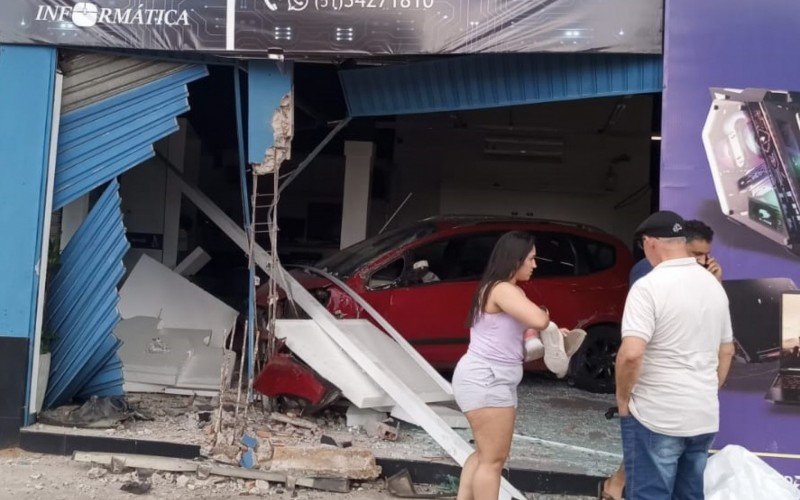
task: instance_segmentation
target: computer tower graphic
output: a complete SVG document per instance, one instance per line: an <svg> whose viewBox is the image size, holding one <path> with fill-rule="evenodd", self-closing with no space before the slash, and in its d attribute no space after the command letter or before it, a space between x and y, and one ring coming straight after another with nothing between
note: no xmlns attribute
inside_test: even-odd
<svg viewBox="0 0 800 500"><path fill-rule="evenodd" d="M800 190L800 92L748 88L743 90L711 88L713 101L703 131L703 140L721 209L731 219L787 248L796 255L800 255L800 209L797 204Z"/></svg>

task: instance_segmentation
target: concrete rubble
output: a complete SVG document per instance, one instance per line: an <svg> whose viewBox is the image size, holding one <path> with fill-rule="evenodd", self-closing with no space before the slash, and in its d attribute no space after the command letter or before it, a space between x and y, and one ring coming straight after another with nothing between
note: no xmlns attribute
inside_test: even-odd
<svg viewBox="0 0 800 500"><path fill-rule="evenodd" d="M368 450L379 460L412 460L439 464L456 465L442 448L422 429L400 423L398 441L387 441L369 435L364 427L348 426L348 410L351 416L356 412L342 401L313 416L303 415L300 410L283 409L281 413L265 409L259 404L251 405L245 415L240 409L239 425L234 425L235 399L226 395L221 402L222 410L221 441L217 443L213 432L217 419L218 398L180 396L157 394L137 394L129 397L129 404L137 411L153 417L153 421L129 420L109 430L59 428L37 424L30 430L199 445L206 463L239 469L242 450L241 436L246 433L257 440L255 451L259 468L246 470L258 473L271 473L273 453L279 448L287 447L337 450ZM614 403L613 396L578 392L561 382L537 376L526 376L520 389L520 411L512 451L509 467L561 473L601 476L612 473L619 463L618 421L603 418L604 410ZM194 472L155 472L151 479L152 487L150 494L160 498L173 498L167 492L176 491L215 497L219 493L291 494L286 484L260 478L231 478L216 476L207 468L197 466ZM109 467L86 464L80 473L81 480L91 488L114 484L117 492L126 481L138 481L129 472L115 473ZM380 481L350 481L350 495L358 495L360 487L374 495L363 498L385 498ZM294 481L297 495L322 495L323 491L310 489ZM370 410L366 414L375 415L373 422L381 422L388 417L387 413ZM596 443L597 452L590 453L578 448L589 442ZM30 473L25 475L32 488L48 478L47 472L39 480L29 479ZM471 437L469 430L458 430L467 442ZM72 495L65 498L90 498L90 495ZM350 441L350 448L336 445ZM334 442L323 444L324 435ZM264 481L270 485L266 491Z"/></svg>
<svg viewBox="0 0 800 500"><path fill-rule="evenodd" d="M257 404L250 406L246 414L240 410L239 418L235 419L235 400L214 398L155 394L140 394L129 397L128 403L140 413L154 417L151 421L129 420L112 429L69 429L37 424L32 429L49 432L58 431L77 434L199 444L206 461L200 462L133 455L76 454L76 460L85 461L92 466L87 475L91 480L108 481L110 477L133 470L149 469L156 470L151 480L130 477L125 481L130 492L157 490L160 482L168 480L180 489L206 489L236 481L240 491L267 494L294 488L344 492L360 487L358 483L369 483L379 478L381 471L370 448L370 443L374 441L361 427L346 427L345 407L331 408L309 419L292 412L285 414L266 410ZM215 409L218 405L222 408L219 438L213 432L219 416ZM332 444L323 444L323 437L328 437ZM386 413L373 412L386 419ZM227 474L235 477L223 481Z"/></svg>
<svg viewBox="0 0 800 500"><path fill-rule="evenodd" d="M298 484L293 492L286 485L262 480L252 480L214 476L203 479L193 473L180 473L135 469L128 469L119 473L113 473L104 467L75 461L68 457L33 454L16 449L0 450L0 498L13 498L17 500L39 500L43 498L58 500L84 499L89 500L117 500L130 499L132 494L142 494L142 498L154 498L176 500L203 498L228 499L239 498L244 495L274 498L294 498L301 499L340 498L344 500L371 500L392 498L384 491L383 482L362 482L352 483L350 493L333 493L305 488ZM93 469L106 471L100 478L89 474Z"/></svg>
<svg viewBox="0 0 800 500"><path fill-rule="evenodd" d="M606 420L602 413L615 403L613 395L592 394L576 390L564 383L539 376L526 376L519 390L520 405L516 428L517 434L543 439L540 443L515 438L512 450L511 463L519 467L602 476L610 474L619 464L620 443L618 420ZM180 396L159 394L136 394L128 397L129 405L138 412L150 416L153 420L129 420L114 428L105 430L77 429L36 424L29 430L200 445L202 454L238 464L240 432L234 442L235 399L223 399L223 432L226 440L215 451L214 425L217 419L216 410L219 402L218 398ZM313 430L269 419L271 411L266 411L258 404L252 405L241 421L239 429L244 429L263 443L269 441L272 446L321 446L321 437L326 434L338 434L352 439L352 447L370 449L380 459L411 459L452 464L453 462L436 442L421 429L401 423L399 440L392 442L369 436L365 428L349 425L347 414L357 411L341 402L311 417L285 411L283 416L319 426ZM590 444L601 453L590 453L557 445L556 442L576 447ZM368 411L377 415L376 422L387 418L386 412ZM467 440L472 439L469 429L457 431Z"/></svg>
<svg viewBox="0 0 800 500"><path fill-rule="evenodd" d="M70 457L35 454L16 449L0 450L0 498L12 498L16 500L74 500L129 500L134 497L122 487L127 484L149 481L150 490L140 498L172 500L195 500L199 498L228 499L238 499L244 496L256 496L279 500L389 500L394 498L386 490L383 481L353 483L349 493L333 493L301 488L290 491L283 485L259 480L251 481L212 476L201 479L198 475L154 471L147 477L143 477L141 471L132 470L114 474L101 467L107 473L100 479L89 478L90 465L73 461ZM558 495L544 495L533 493L528 495L529 500L588 500L592 497L569 497ZM415 485L419 491L432 492L453 492L437 487Z"/></svg>
<svg viewBox="0 0 800 500"><path fill-rule="evenodd" d="M292 447L275 447L270 470L285 472L292 475L309 475L313 477L328 478L344 478L358 480L374 480L380 476L381 468L376 464L374 454L370 450L350 448L343 449L314 446Z"/></svg>

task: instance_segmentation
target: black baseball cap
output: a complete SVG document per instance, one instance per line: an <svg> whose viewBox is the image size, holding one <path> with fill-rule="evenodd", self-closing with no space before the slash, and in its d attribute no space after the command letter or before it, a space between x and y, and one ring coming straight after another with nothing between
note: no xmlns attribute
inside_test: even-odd
<svg viewBox="0 0 800 500"><path fill-rule="evenodd" d="M676 213L671 211L660 211L652 214L641 223L636 230L637 237L645 236L660 238L683 237L684 233L685 222L683 218Z"/></svg>

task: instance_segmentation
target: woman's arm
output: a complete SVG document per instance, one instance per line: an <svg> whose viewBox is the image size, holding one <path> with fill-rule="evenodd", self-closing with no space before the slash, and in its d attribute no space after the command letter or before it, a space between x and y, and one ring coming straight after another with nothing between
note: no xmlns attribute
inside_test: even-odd
<svg viewBox="0 0 800 500"><path fill-rule="evenodd" d="M496 285L490 293L487 305L491 306L493 304L502 311L510 315L527 326L539 330L544 330L550 324L550 318L547 312L528 299L524 292L518 287L509 283L504 282Z"/></svg>

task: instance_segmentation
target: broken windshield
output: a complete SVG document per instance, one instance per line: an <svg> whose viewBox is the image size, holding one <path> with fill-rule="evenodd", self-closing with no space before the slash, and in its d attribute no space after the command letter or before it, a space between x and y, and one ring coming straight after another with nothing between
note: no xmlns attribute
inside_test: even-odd
<svg viewBox="0 0 800 500"><path fill-rule="evenodd" d="M349 277L358 269L365 264L379 257L389 251L431 234L436 230L435 225L431 223L421 223L387 232L369 238L344 249L318 262L316 267L341 277Z"/></svg>

